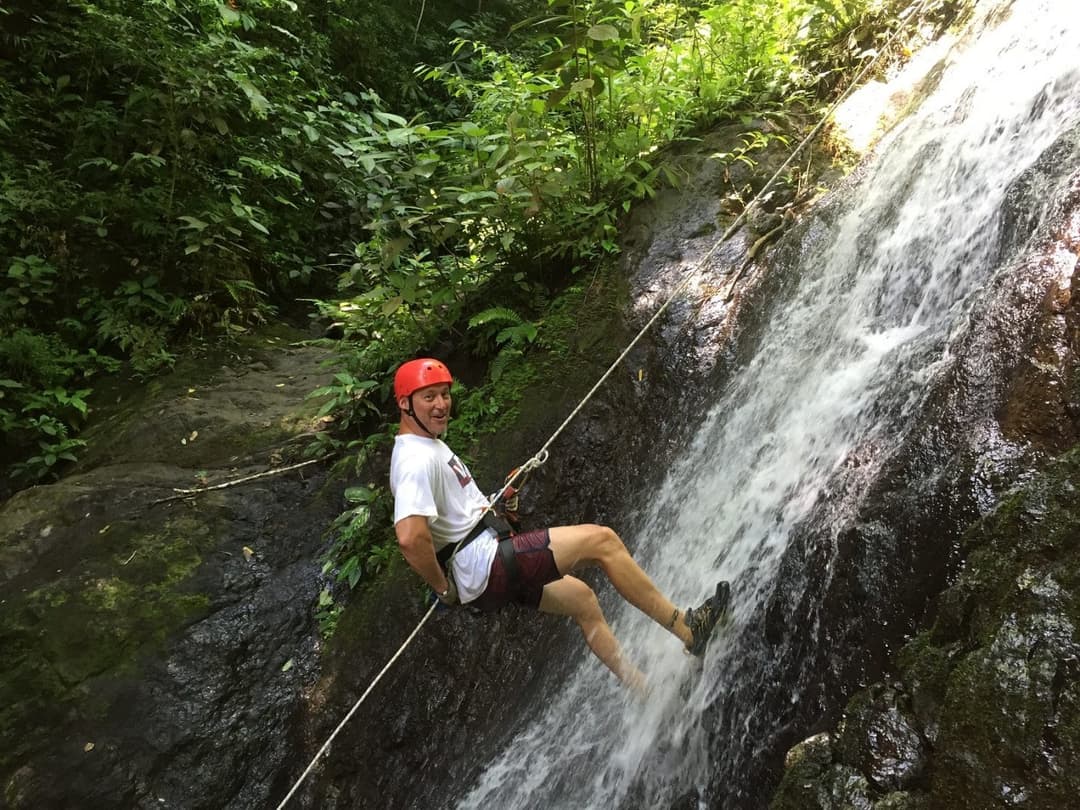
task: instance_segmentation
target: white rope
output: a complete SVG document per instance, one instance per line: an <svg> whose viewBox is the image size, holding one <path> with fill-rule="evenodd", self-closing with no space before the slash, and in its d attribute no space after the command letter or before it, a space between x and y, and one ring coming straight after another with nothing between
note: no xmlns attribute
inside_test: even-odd
<svg viewBox="0 0 1080 810"><path fill-rule="evenodd" d="M490 501L483 514L492 510L507 488L532 470L544 464L549 459L549 447L577 415L675 299L689 284L693 276L734 233L746 218L749 211L800 153L816 136L838 107L873 68L897 37L902 27L898 26L885 44L852 81L847 88L827 110L820 121L762 187L711 248L697 263L582 399L535 455L517 469ZM383 677L417 635L438 606L435 601L411 633L357 701L316 754L276 810L282 810L338 734ZM920 0L917 6L910 7L908 16L915 16L929 0ZM448 569L457 552L456 548L447 564Z"/></svg>
<svg viewBox="0 0 1080 810"><path fill-rule="evenodd" d="M328 749L335 738L359 708L364 701L396 661L402 654L434 612L437 603L433 603L409 636L378 674L351 709L334 730L316 754L288 793L278 805L276 810L282 810L312 770L317 762Z"/></svg>

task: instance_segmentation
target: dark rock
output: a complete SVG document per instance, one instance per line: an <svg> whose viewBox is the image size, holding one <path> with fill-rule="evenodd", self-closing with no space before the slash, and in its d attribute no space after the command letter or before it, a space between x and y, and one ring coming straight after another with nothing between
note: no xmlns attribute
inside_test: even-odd
<svg viewBox="0 0 1080 810"><path fill-rule="evenodd" d="M970 810L1015 805L1044 810L1071 807L1080 793L1080 581L1080 506L1074 496L1080 483L1080 451L1074 449L968 530L963 543L972 553L957 579L935 603L934 623L899 651L901 687L878 684L859 692L850 703L834 748L837 760L852 766L877 789L905 788L879 798L873 808L959 808ZM811 771L791 762L776 796L815 795L835 789L836 776L820 757Z"/></svg>
<svg viewBox="0 0 1080 810"><path fill-rule="evenodd" d="M304 691L313 682L319 666L313 607L322 584L316 559L323 540L316 527L328 525L340 508L339 485L324 486L324 472L317 466L182 500L158 501L184 489L250 472L265 448L256 441L240 467L213 469L229 439L214 440L214 425L243 434L259 433L259 420L273 413L275 439L308 429L317 406L304 400L307 382L283 396L278 382L308 378L323 351L302 349L269 354L252 366L231 367L223 379L198 391L208 422L198 424L199 436L184 447L173 432L166 447L125 446L139 436L158 437L157 401L186 397L186 381L165 382L139 406L116 412L98 435L114 455L182 457L191 467L142 461L93 467L85 460L77 473L57 483L22 491L0 508L0 552L4 565L0 618L0 729L6 743L0 755L0 777L7 807L162 807L211 808L259 806L291 754L286 731ZM246 396L261 396L267 406L251 425L232 404Z"/></svg>
<svg viewBox="0 0 1080 810"><path fill-rule="evenodd" d="M892 688L884 687L860 692L849 704L840 728L838 746L841 761L864 773L876 789L883 790L898 790L910 787L919 779L925 765L925 747L914 721L904 707L905 699Z"/></svg>

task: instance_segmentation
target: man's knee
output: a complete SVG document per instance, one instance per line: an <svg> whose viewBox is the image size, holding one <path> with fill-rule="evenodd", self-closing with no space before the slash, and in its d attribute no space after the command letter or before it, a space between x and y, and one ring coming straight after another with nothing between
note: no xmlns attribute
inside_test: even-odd
<svg viewBox="0 0 1080 810"><path fill-rule="evenodd" d="M600 622L604 621L598 598L593 590L586 586L579 595L575 606L576 610L573 617L584 630Z"/></svg>
<svg viewBox="0 0 1080 810"><path fill-rule="evenodd" d="M540 611L573 617L580 623L594 620L602 615L596 595L586 583L576 577L567 575L545 586L539 606Z"/></svg>
<svg viewBox="0 0 1080 810"><path fill-rule="evenodd" d="M602 620L602 613L597 596L589 585L576 577L565 577L561 582L564 586L563 595L570 614L577 621L583 625L594 622L598 619Z"/></svg>
<svg viewBox="0 0 1080 810"><path fill-rule="evenodd" d="M610 528L595 524L580 524L572 526L550 529L551 545L559 571L564 574L592 565L605 566L627 552L618 535Z"/></svg>
<svg viewBox="0 0 1080 810"><path fill-rule="evenodd" d="M593 546L597 559L603 560L626 552L625 546L617 533L607 526L595 525L593 529Z"/></svg>

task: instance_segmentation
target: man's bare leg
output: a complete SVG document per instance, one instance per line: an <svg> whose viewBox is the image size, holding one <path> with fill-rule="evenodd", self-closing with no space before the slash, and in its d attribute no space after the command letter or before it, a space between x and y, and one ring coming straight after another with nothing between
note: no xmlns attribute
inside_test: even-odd
<svg viewBox="0 0 1080 810"><path fill-rule="evenodd" d="M573 576L565 576L561 579L550 583L544 587L539 608L543 612L574 617L577 622L590 649L623 683L643 695L646 689L644 677L640 671L623 657L620 647L604 617L595 594L587 584Z"/></svg>
<svg viewBox="0 0 1080 810"><path fill-rule="evenodd" d="M684 613L676 608L672 602L659 591L648 576L632 558L619 536L610 528L592 524L551 528L549 532L551 547L558 570L564 574L591 565L600 565L621 596L687 645L692 642L692 634L685 622Z"/></svg>

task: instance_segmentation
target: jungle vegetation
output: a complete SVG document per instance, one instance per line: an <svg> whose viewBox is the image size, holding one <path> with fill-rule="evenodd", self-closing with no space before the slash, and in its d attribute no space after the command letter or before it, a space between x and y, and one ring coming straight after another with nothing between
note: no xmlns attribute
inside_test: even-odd
<svg viewBox="0 0 1080 810"><path fill-rule="evenodd" d="M0 8L0 425L8 487L48 480L78 457L96 381L103 373L148 378L168 368L192 341L225 341L270 319L315 309L344 332L336 382L320 392L338 427L311 452L372 449L384 436L389 380L398 361L451 338L490 363L486 380L493 381L540 341L545 309L582 269L599 267L615 252L618 218L662 184L679 182L660 157L665 146L721 121L782 118L792 109L818 110L876 49L906 3L889 0L531 0L384 3L377 0L63 0L53 3L7 0ZM354 584L361 572L357 548L378 493L356 487L336 560L354 560L341 574ZM748 138L746 149L726 159L752 162L760 142Z"/></svg>

